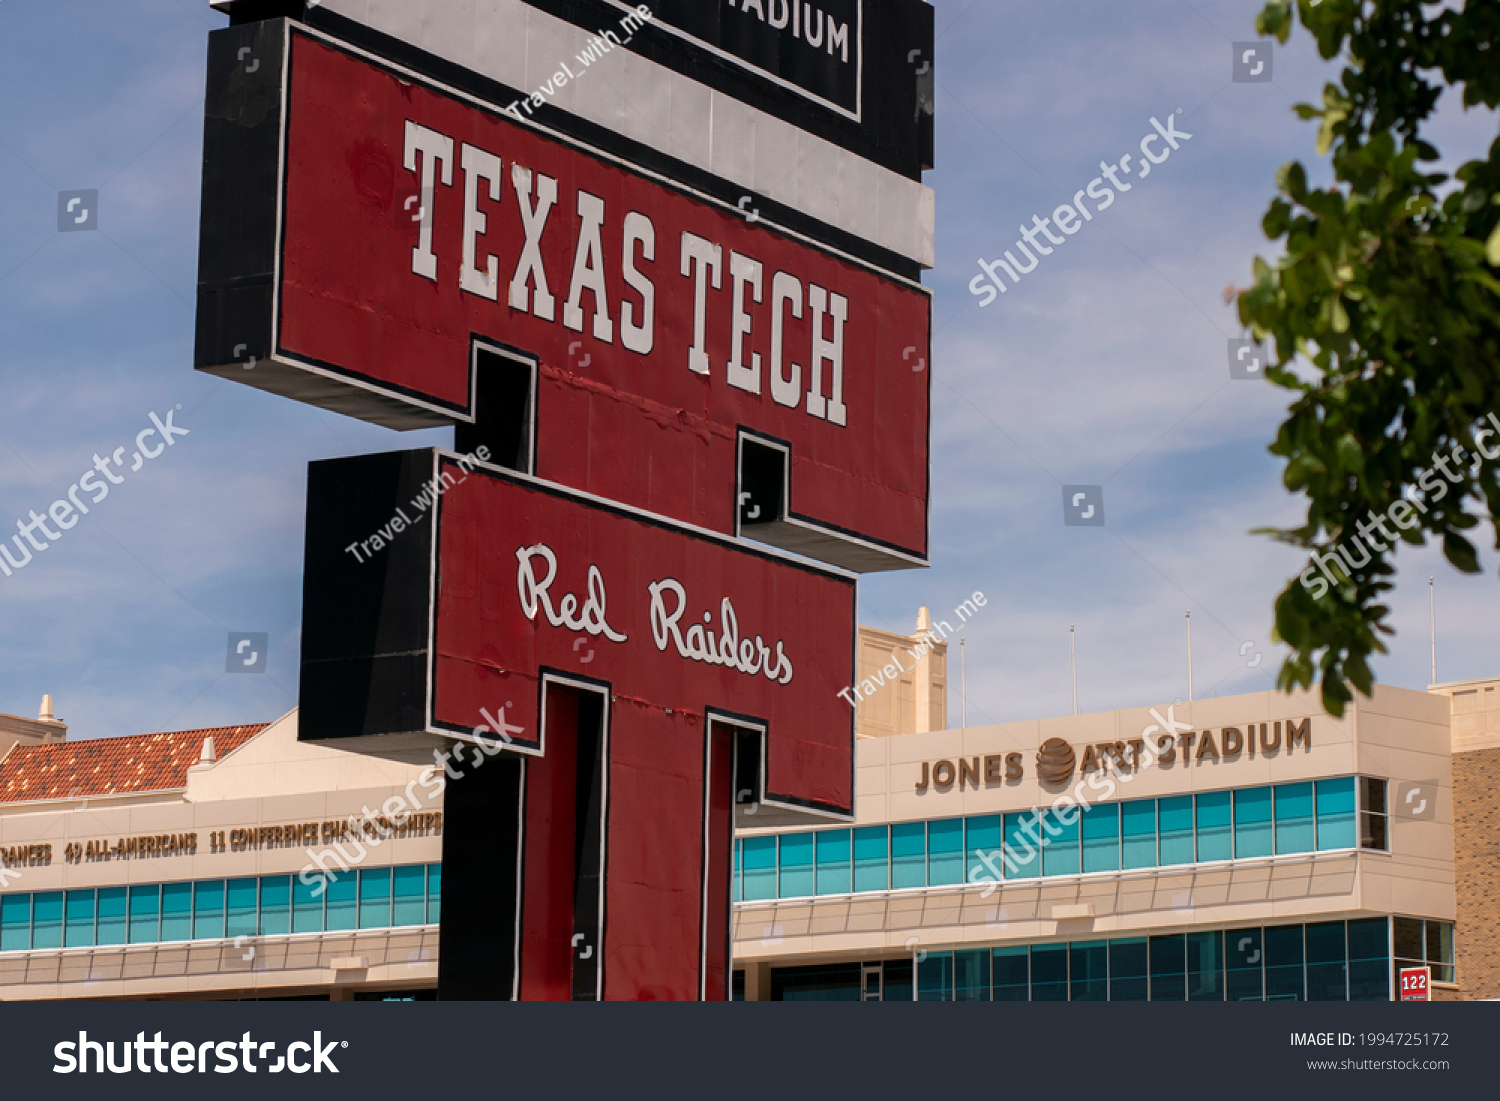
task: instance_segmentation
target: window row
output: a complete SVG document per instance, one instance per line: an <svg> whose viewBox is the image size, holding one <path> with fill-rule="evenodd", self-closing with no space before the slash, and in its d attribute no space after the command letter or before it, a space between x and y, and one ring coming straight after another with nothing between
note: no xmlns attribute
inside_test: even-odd
<svg viewBox="0 0 1500 1101"><path fill-rule="evenodd" d="M911 957L872 963L829 964L773 969L771 977L772 1000L910 1000L931 1001L1237 1001L1246 1000L1389 1001L1394 984L1391 926L1398 955L1403 949L1402 937L1425 926L1421 919L1381 918L1145 936L918 953L915 990ZM1429 940L1452 977L1451 923L1428 921Z"/></svg>
<svg viewBox="0 0 1500 1101"><path fill-rule="evenodd" d="M1336 1001L1390 1000L1387 919L1375 919L1076 942L930 954L918 964L918 1000L1145 1001L1234 1001L1257 1000Z"/></svg>
<svg viewBox="0 0 1500 1101"><path fill-rule="evenodd" d="M1431 966L1431 979L1435 982L1454 982L1453 923L1401 917L1396 917L1393 923L1393 940L1397 971L1403 968Z"/></svg>
<svg viewBox="0 0 1500 1101"><path fill-rule="evenodd" d="M304 883L298 875L282 875L0 895L0 951L9 951L168 942L435 924L439 921L440 864L365 869L327 876L320 873Z"/></svg>
<svg viewBox="0 0 1500 1101"><path fill-rule="evenodd" d="M1355 848L1386 848L1384 781L1360 777L1339 778L1092 805L1085 807L762 835L738 839L735 850L734 899L740 901L878 891L1169 866Z"/></svg>

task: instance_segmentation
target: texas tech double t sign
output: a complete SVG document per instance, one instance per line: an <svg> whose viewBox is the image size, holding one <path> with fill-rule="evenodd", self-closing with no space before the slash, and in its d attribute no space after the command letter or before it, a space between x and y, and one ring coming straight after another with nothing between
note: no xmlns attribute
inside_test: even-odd
<svg viewBox="0 0 1500 1101"><path fill-rule="evenodd" d="M596 995L605 973L568 971L570 943L610 966L606 995L680 997L724 992L731 800L737 792L766 820L803 811L847 818L852 809L851 713L836 694L852 678L855 598L853 577L529 478L428 450L314 463L309 487L301 729L318 738L391 736L418 729L505 744L513 760L491 761L449 786L444 887L444 952L451 922L466 918L447 904L458 873L458 910L478 906L485 919L478 939L516 945L519 968L500 958L506 986L524 997ZM484 837L464 838L466 799L480 798ZM360 547L395 518L403 529L372 557ZM519 913L514 932L496 923L497 913ZM468 890L476 873L491 889Z"/></svg>
<svg viewBox="0 0 1500 1101"><path fill-rule="evenodd" d="M569 4L499 0L478 14L413 0L409 12L330 0L324 5L227 5L237 24L210 36L197 347L198 368L393 428L455 425L457 453L427 450L314 463L309 479L300 736L375 752L502 740L498 756L469 749L476 768L454 768L446 797L440 993L443 997L722 998L728 995L731 856L735 803L755 806L755 825L853 817L853 714L837 694L854 676L855 573L927 563L929 297L916 280L931 234L901 224L924 209L924 84L906 72L881 24L917 30L909 55L930 57L930 8L897 0L878 18L864 1L800 6L794 43L759 3L706 18L696 7L666 5L662 19L598 38L629 10L609 0ZM630 83L714 108L702 124L754 123L751 149L701 143L687 115L680 135L597 124ZM873 180L850 191L871 209L825 201L802 167L820 157L826 182ZM508 69L498 32L522 39L521 66ZM811 48L817 7L817 64L786 60Z"/></svg>
<svg viewBox="0 0 1500 1101"><path fill-rule="evenodd" d="M688 188L553 135L513 115L319 35L276 21L233 30L210 44L222 90L209 103L207 170L219 217L206 210L197 356L199 368L392 427L474 422L483 396L476 347L501 346L538 365L534 470L539 476L721 531L735 532L743 436L785 471L781 493L747 521L763 525L762 537L860 571L909 567L926 562L929 298L922 288L769 228L756 209L708 202Z"/></svg>

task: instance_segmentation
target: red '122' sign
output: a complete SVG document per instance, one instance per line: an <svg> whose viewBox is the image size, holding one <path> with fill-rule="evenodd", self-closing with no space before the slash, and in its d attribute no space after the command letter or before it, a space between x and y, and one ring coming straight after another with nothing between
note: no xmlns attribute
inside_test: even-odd
<svg viewBox="0 0 1500 1101"><path fill-rule="evenodd" d="M1430 981L1431 977L1430 967L1401 968L1399 973L1400 989L1400 1000L1405 1001L1410 1000L1431 1001Z"/></svg>

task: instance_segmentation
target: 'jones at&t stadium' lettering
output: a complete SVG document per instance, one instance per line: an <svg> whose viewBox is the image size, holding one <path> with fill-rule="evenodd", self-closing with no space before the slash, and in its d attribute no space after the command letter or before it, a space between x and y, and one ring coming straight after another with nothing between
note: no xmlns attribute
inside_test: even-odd
<svg viewBox="0 0 1500 1101"><path fill-rule="evenodd" d="M1044 784L1057 785L1069 783L1074 775L1097 772L1132 773L1150 765L1192 767L1292 752L1300 746L1305 751L1312 747L1310 718L1291 720L1200 730L1186 729L1125 740L1074 745L1059 738L1048 739L1036 750L1036 775ZM914 789L919 793L931 789L941 792L968 786L978 789L983 785L1020 781L1024 774L1021 753L1011 753L1000 755L980 756L920 762L921 772ZM1142 735L1149 735L1160 727L1151 726Z"/></svg>

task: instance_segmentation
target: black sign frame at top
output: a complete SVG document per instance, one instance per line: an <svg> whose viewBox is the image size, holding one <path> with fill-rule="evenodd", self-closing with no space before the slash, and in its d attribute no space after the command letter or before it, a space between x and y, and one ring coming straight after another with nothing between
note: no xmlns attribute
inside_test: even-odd
<svg viewBox="0 0 1500 1101"><path fill-rule="evenodd" d="M857 44L853 26L849 31L851 63L858 52L858 109L855 114L829 106L815 79L798 71L795 50L783 64L779 52L774 63L724 29L726 17L746 18L741 0L733 12L720 0L644 0L653 17L642 23L636 6L629 31L625 31L626 0L517 0L523 4L597 36L608 30L621 39L623 48L914 182L934 165L935 15L929 0L798 0L802 12L817 8L846 12L848 3L857 4L861 16ZM295 19L459 88L488 79L336 12L319 0L211 0L235 25L284 16ZM603 148L621 140L549 103L536 111L547 124ZM678 27L666 18L690 4L699 9L698 21L718 17L718 31ZM921 270L909 257L886 256L879 262L893 270ZM507 87L500 103L528 94L525 88ZM500 92L489 86L481 94L493 103ZM839 248L863 252L863 246L840 241ZM722 44L696 38L695 29ZM762 211L775 207L762 197ZM744 192L736 187L733 202Z"/></svg>
<svg viewBox="0 0 1500 1101"><path fill-rule="evenodd" d="M644 0L652 18L634 30L627 49L914 181L934 165L935 15L929 0L798 0L802 12L835 10L841 22L853 5L859 10L857 111L828 98L809 69L798 67L798 53L787 40L773 56L765 38L744 20L759 23L757 14L743 12L744 0L703 0ZM596 34L623 21L629 0L521 0L525 4ZM754 9L779 10L780 0L750 0ZM852 24L849 32L851 64L855 59L856 38Z"/></svg>
<svg viewBox="0 0 1500 1101"><path fill-rule="evenodd" d="M653 0L647 5L632 5L626 0L604 0L623 14L646 6L655 24L704 50L801 95L857 123L862 122L862 94L866 0L729 0L729 4L705 4L700 0Z"/></svg>

